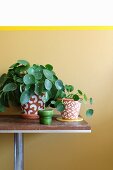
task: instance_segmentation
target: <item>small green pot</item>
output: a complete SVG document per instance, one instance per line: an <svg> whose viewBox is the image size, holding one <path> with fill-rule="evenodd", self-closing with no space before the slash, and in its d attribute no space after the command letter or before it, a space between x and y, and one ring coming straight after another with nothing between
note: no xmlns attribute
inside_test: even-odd
<svg viewBox="0 0 113 170"><path fill-rule="evenodd" d="M40 119L40 124L50 125L52 122L52 117L54 113L52 109L47 109L43 110L39 110L38 112Z"/></svg>

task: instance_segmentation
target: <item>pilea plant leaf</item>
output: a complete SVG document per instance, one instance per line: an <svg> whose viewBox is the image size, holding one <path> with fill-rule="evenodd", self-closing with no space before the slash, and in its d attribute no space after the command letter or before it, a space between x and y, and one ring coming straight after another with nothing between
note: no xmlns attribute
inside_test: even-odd
<svg viewBox="0 0 113 170"><path fill-rule="evenodd" d="M31 67L27 70L28 74L30 74L34 75L35 71L36 70L32 67Z"/></svg>
<svg viewBox="0 0 113 170"><path fill-rule="evenodd" d="M43 91L43 84L40 82L39 82L35 84L35 92L37 95L41 95Z"/></svg>
<svg viewBox="0 0 113 170"><path fill-rule="evenodd" d="M61 90L58 90L56 94L55 98L65 98L66 96L65 92Z"/></svg>
<svg viewBox="0 0 113 170"><path fill-rule="evenodd" d="M49 90L51 90L52 86L52 84L50 80L46 79L45 80L44 84L46 89Z"/></svg>
<svg viewBox="0 0 113 170"><path fill-rule="evenodd" d="M88 99L85 93L84 95L84 100L87 101Z"/></svg>
<svg viewBox="0 0 113 170"><path fill-rule="evenodd" d="M46 91L44 97L43 95L42 99L45 104L50 98L50 94L49 91Z"/></svg>
<svg viewBox="0 0 113 170"><path fill-rule="evenodd" d="M25 60L19 60L16 62L25 66L30 66L29 62Z"/></svg>
<svg viewBox="0 0 113 170"><path fill-rule="evenodd" d="M6 81L7 79L7 73L6 75L5 73L1 75L0 80L0 87L2 87Z"/></svg>
<svg viewBox="0 0 113 170"><path fill-rule="evenodd" d="M51 91L51 98L53 98L54 99L56 95L57 91L57 90L54 84L52 84L52 87L50 91Z"/></svg>
<svg viewBox="0 0 113 170"><path fill-rule="evenodd" d="M54 84L57 79L58 81L58 77L55 75L53 75L53 79L51 80Z"/></svg>
<svg viewBox="0 0 113 170"><path fill-rule="evenodd" d="M31 88L31 84L27 84L25 87L25 91L30 89Z"/></svg>
<svg viewBox="0 0 113 170"><path fill-rule="evenodd" d="M91 106L93 103L93 99L92 98L89 99L90 101Z"/></svg>
<svg viewBox="0 0 113 170"><path fill-rule="evenodd" d="M65 107L65 106L63 103L59 103L56 108L59 112L60 112L64 111Z"/></svg>
<svg viewBox="0 0 113 170"><path fill-rule="evenodd" d="M5 85L3 89L3 92L7 92L16 90L17 88L17 84L15 83L9 83Z"/></svg>
<svg viewBox="0 0 113 170"><path fill-rule="evenodd" d="M53 70L53 66L49 64L47 64L45 65L46 69L47 69L51 71Z"/></svg>
<svg viewBox="0 0 113 170"><path fill-rule="evenodd" d="M19 75L22 74L26 74L24 73L28 70L29 66L24 66L22 65L15 68L15 73Z"/></svg>
<svg viewBox="0 0 113 170"><path fill-rule="evenodd" d="M10 69L13 69L19 65L19 63L16 63L12 65L8 68Z"/></svg>
<svg viewBox="0 0 113 170"><path fill-rule="evenodd" d="M22 104L26 104L30 99L33 94L34 93L30 90L27 90L23 92L20 97L20 103Z"/></svg>
<svg viewBox="0 0 113 170"><path fill-rule="evenodd" d="M71 85L65 85L65 88L67 92L72 92L74 89L75 88Z"/></svg>
<svg viewBox="0 0 113 170"><path fill-rule="evenodd" d="M35 83L35 79L33 75L29 74L26 74L23 78L23 80L26 85L29 84L34 84Z"/></svg>
<svg viewBox="0 0 113 170"><path fill-rule="evenodd" d="M43 69L43 73L45 77L49 80L52 80L53 78L53 74L50 70L46 69Z"/></svg>
<svg viewBox="0 0 113 170"><path fill-rule="evenodd" d="M81 90L78 90L78 92L81 96L83 94Z"/></svg>
<svg viewBox="0 0 113 170"><path fill-rule="evenodd" d="M93 115L94 110L93 109L89 109L86 111L86 115L90 117L91 116Z"/></svg>
<svg viewBox="0 0 113 170"><path fill-rule="evenodd" d="M63 83L61 80L56 80L55 85L58 90L60 90L64 88Z"/></svg>
<svg viewBox="0 0 113 170"><path fill-rule="evenodd" d="M39 71L38 71L34 73L34 76L36 80L38 80L42 79L42 73Z"/></svg>
<svg viewBox="0 0 113 170"><path fill-rule="evenodd" d="M21 78L16 78L16 82L21 83L23 83L23 79Z"/></svg>
<svg viewBox="0 0 113 170"><path fill-rule="evenodd" d="M79 96L76 94L74 94L73 97L74 100L77 101L79 100Z"/></svg>
<svg viewBox="0 0 113 170"><path fill-rule="evenodd" d="M40 80L42 77L42 75L41 70L40 72L38 65L36 68L30 67L28 70L28 74L30 74L34 76L36 80Z"/></svg>

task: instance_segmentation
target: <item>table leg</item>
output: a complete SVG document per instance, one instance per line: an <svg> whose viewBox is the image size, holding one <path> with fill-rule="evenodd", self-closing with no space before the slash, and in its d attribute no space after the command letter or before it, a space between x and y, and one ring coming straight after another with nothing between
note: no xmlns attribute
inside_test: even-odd
<svg viewBox="0 0 113 170"><path fill-rule="evenodd" d="M23 155L24 151L24 147L23 144L24 146L23 142L24 144L23 138L23 134L21 133L14 133L14 170L24 170L24 153Z"/></svg>

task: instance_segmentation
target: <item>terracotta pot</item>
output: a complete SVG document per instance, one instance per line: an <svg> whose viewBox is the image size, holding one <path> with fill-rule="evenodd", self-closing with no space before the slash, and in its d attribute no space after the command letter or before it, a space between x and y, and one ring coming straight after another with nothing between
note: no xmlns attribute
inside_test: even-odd
<svg viewBox="0 0 113 170"><path fill-rule="evenodd" d="M81 106L81 103L79 101L75 101L72 99L65 98L64 100L63 98L63 102L65 106L65 110L62 112L61 113L63 119L72 120L73 119L77 119L79 115Z"/></svg>
<svg viewBox="0 0 113 170"><path fill-rule="evenodd" d="M23 118L31 119L35 119L39 118L38 112L39 110L43 110L44 108L44 102L42 100L42 96L34 95L30 98L29 102L21 106L22 110L24 113L22 115Z"/></svg>

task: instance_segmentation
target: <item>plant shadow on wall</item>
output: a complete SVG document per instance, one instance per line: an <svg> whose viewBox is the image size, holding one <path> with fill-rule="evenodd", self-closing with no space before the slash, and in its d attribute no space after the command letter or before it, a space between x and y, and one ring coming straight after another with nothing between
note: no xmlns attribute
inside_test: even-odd
<svg viewBox="0 0 113 170"><path fill-rule="evenodd" d="M74 92L74 87L71 85L64 84L63 81L58 78L57 74L53 71L53 66L49 64L45 65L43 65L33 64L31 67L29 62L25 60L18 60L18 61L9 67L8 71L0 76L0 112L4 112L6 108L11 106L11 105L19 107L21 107L24 114L25 118L28 116L31 118L38 118L38 110L43 110L47 108L49 106L53 108L55 108L60 112L61 112L63 120L64 119L77 119L79 114L81 103L84 103L87 107L87 105L91 106L86 108L86 115L90 117L93 113L92 105L93 101L93 99L92 98L88 98L85 93L84 93L80 90L76 90L78 91Z"/></svg>

